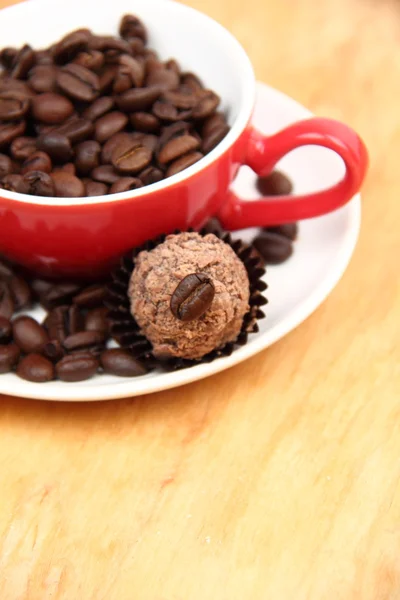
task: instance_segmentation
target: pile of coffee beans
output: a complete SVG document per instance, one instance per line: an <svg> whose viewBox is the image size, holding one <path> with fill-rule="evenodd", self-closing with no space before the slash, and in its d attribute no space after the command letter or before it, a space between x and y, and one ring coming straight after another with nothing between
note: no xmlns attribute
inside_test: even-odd
<svg viewBox="0 0 400 600"><path fill-rule="evenodd" d="M173 175L192 165L213 149L228 133L229 127L223 114L217 110L220 102L218 95L204 86L195 74L182 71L177 61L173 59L163 62L154 50L148 49L146 28L138 18L132 15L125 15L120 22L119 37L96 35L87 28L73 31L47 49L35 50L29 45L18 48L6 47L0 53L3 70L0 75L0 187L11 191L42 196L73 197L96 196L133 190Z"/></svg>
<svg viewBox="0 0 400 600"><path fill-rule="evenodd" d="M122 348L107 348L110 337L107 310L103 303L106 296L106 284L92 284L88 286L72 283L52 283L37 279L29 280L18 274L5 260L0 260L0 373L15 371L18 376L31 382L46 382L57 379L67 382L76 382L86 380L98 373L105 373L126 377L133 377L145 374L147 369ZM48 312L42 323L21 312L33 307L37 302Z"/></svg>

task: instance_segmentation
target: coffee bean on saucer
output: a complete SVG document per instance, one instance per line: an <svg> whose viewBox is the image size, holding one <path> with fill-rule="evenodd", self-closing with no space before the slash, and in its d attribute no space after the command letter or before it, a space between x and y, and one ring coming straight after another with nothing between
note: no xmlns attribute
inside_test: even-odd
<svg viewBox="0 0 400 600"><path fill-rule="evenodd" d="M4 317L0 317L0 345L2 345L10 343L12 338L12 326L10 320L9 320Z"/></svg>
<svg viewBox="0 0 400 600"><path fill-rule="evenodd" d="M13 270L10 264L4 259L0 259L0 280L5 279L10 279L14 274Z"/></svg>
<svg viewBox="0 0 400 600"><path fill-rule="evenodd" d="M46 358L40 354L36 353L31 353L21 359L17 367L16 373L20 378L37 383L44 383L53 380L55 373L53 364Z"/></svg>
<svg viewBox="0 0 400 600"><path fill-rule="evenodd" d="M193 273L183 278L176 288L171 297L170 306L172 312L175 317L182 321L188 322L197 319L205 313L211 305L215 294L215 288L209 276L203 273Z"/></svg>
<svg viewBox="0 0 400 600"><path fill-rule="evenodd" d="M297 238L298 232L298 225L295 221L294 223L288 223L280 225L275 226L271 226L264 228L264 232L265 231L276 233L285 237L293 241Z"/></svg>
<svg viewBox="0 0 400 600"><path fill-rule="evenodd" d="M64 357L58 362L56 364L56 374L60 380L68 382L77 382L86 380L95 375L99 367L99 362L93 355L88 352L84 353L72 354Z"/></svg>
<svg viewBox="0 0 400 600"><path fill-rule="evenodd" d="M100 363L105 373L122 377L134 377L144 375L147 371L145 367L128 352L120 348L111 348L103 351L100 356Z"/></svg>
<svg viewBox="0 0 400 600"><path fill-rule="evenodd" d="M0 280L0 316L5 318L10 319L13 314L15 306L14 301L8 284L5 280Z"/></svg>
<svg viewBox="0 0 400 600"><path fill-rule="evenodd" d="M265 177L259 177L257 180L257 188L259 192L263 195L267 196L271 196L288 195L292 193L293 189L292 183L288 177L281 172L275 169L272 173Z"/></svg>
<svg viewBox="0 0 400 600"><path fill-rule="evenodd" d="M46 289L46 282L40 284L41 289L39 293L40 302L45 309L49 310L70 303L72 299L82 288L82 286L78 284L68 282L51 285ZM37 282L36 286L40 285ZM34 281L33 286L35 285Z"/></svg>
<svg viewBox="0 0 400 600"><path fill-rule="evenodd" d="M90 347L104 344L105 338L104 334L99 331L83 331L73 334L72 334L64 339L62 343L64 348L69 352L79 350L86 350L90 349Z"/></svg>
<svg viewBox="0 0 400 600"><path fill-rule="evenodd" d="M289 258L293 252L293 245L290 239L277 233L268 231L264 231L253 240L253 245L263 258L266 264L275 265L280 264Z"/></svg>
<svg viewBox="0 0 400 600"><path fill-rule="evenodd" d="M52 362L58 362L66 354L59 340L55 339L56 340L51 340L45 344L42 350L42 355Z"/></svg>
<svg viewBox="0 0 400 600"><path fill-rule="evenodd" d="M79 308L74 305L64 305L52 309L48 314L43 324L51 340L57 340L62 343L67 337L83 330L84 328L84 318Z"/></svg>
<svg viewBox="0 0 400 600"><path fill-rule="evenodd" d="M14 300L14 310L18 311L30 307L32 302L32 292L28 284L22 277L15 275L10 279L9 284L10 291L12 296Z"/></svg>
<svg viewBox="0 0 400 600"><path fill-rule="evenodd" d="M107 307L100 307L88 311L88 312L85 318L85 322L84 329L87 331L98 331L106 335L109 333L109 325L107 317L108 311Z"/></svg>
<svg viewBox="0 0 400 600"><path fill-rule="evenodd" d="M21 316L14 320L12 324L13 330L13 338L15 342L22 351L26 353L36 352L40 352L45 344L49 341L47 332L36 320L28 316Z"/></svg>
<svg viewBox="0 0 400 600"><path fill-rule="evenodd" d="M0 345L0 374L8 373L14 369L18 361L20 354L20 350L16 344L12 343L10 344Z"/></svg>
<svg viewBox="0 0 400 600"><path fill-rule="evenodd" d="M105 285L97 284L93 284L93 285L86 287L75 296L73 298L73 303L78 306L84 308L94 308L102 305L103 302L107 295L107 289Z"/></svg>

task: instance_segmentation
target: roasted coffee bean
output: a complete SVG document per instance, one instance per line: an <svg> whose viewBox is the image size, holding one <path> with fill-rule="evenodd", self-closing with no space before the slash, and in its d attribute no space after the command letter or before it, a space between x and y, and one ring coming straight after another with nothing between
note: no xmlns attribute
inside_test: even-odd
<svg viewBox="0 0 400 600"><path fill-rule="evenodd" d="M145 46L142 39L138 37L133 37L128 40L127 40L130 47L131 51L135 57L140 56L142 57L145 54L146 50Z"/></svg>
<svg viewBox="0 0 400 600"><path fill-rule="evenodd" d="M161 124L159 119L154 115L150 113L142 112L137 112L130 115L130 121L134 129L141 132L148 133L156 133L159 131Z"/></svg>
<svg viewBox="0 0 400 600"><path fill-rule="evenodd" d="M99 160L101 151L101 147L99 143L93 140L89 140L81 143L75 149L75 164L79 174L83 175L87 175L95 168L99 165Z"/></svg>
<svg viewBox="0 0 400 600"><path fill-rule="evenodd" d="M18 49L16 48L10 47L6 47L0 51L0 61L3 67L8 70L11 70L13 63L14 63L18 53Z"/></svg>
<svg viewBox="0 0 400 600"><path fill-rule="evenodd" d="M5 121L18 121L24 118L29 109L30 105L30 100L27 98L21 98L16 95L15 96L13 92L7 93L4 92L0 94L0 120Z"/></svg>
<svg viewBox="0 0 400 600"><path fill-rule="evenodd" d="M49 155L44 152L40 151L36 151L27 158L22 165L21 174L23 175L31 171L39 171L47 173L50 173L52 169L52 163Z"/></svg>
<svg viewBox="0 0 400 600"><path fill-rule="evenodd" d="M151 70L146 79L146 86L150 88L155 87L163 91L172 90L178 87L179 83L179 75L173 70L165 68L160 68Z"/></svg>
<svg viewBox="0 0 400 600"><path fill-rule="evenodd" d="M75 295L80 292L81 286L74 283L61 283L53 285L50 285L50 288L46 290L44 286L46 282L42 283L43 291L39 293L40 302L45 309L49 310L70 303Z"/></svg>
<svg viewBox="0 0 400 600"><path fill-rule="evenodd" d="M53 65L54 62L53 57L50 51L48 50L39 50L35 52L36 56L36 65Z"/></svg>
<svg viewBox="0 0 400 600"><path fill-rule="evenodd" d="M116 65L105 65L105 67L100 71L99 76L99 85L100 93L104 94L108 94L111 90L113 81L115 77L117 69Z"/></svg>
<svg viewBox="0 0 400 600"><path fill-rule="evenodd" d="M57 172L53 172L52 177L53 182L55 190L56 196L61 197L66 197L70 198L77 197L83 197L85 194L85 187L82 181L76 176L64 171Z"/></svg>
<svg viewBox="0 0 400 600"><path fill-rule="evenodd" d="M121 54L125 53L129 54L131 50L129 44L125 40L121 39L111 36L92 36L89 42L89 49L104 52L106 52L110 50L114 50Z"/></svg>
<svg viewBox="0 0 400 600"><path fill-rule="evenodd" d="M204 156L199 152L192 152L179 158L170 164L167 170L166 175L168 177L174 175L191 166L200 160Z"/></svg>
<svg viewBox="0 0 400 600"><path fill-rule="evenodd" d="M220 102L219 96L210 90L204 90L201 98L197 104L192 110L191 116L195 119L203 119L209 117L217 108Z"/></svg>
<svg viewBox="0 0 400 600"><path fill-rule="evenodd" d="M293 241L297 238L298 232L298 225L295 221L294 223L288 223L280 225L274 226L270 226L263 229L267 232L272 232L283 236Z"/></svg>
<svg viewBox="0 0 400 600"><path fill-rule="evenodd" d="M203 138L207 137L215 130L213 129L218 129L227 124L225 117L221 112L216 112L209 117L204 120L201 127L201 134Z"/></svg>
<svg viewBox="0 0 400 600"><path fill-rule="evenodd" d="M73 60L76 55L87 48L90 35L89 35L83 31L76 31L67 35L56 44L53 54L55 61L59 64L64 64Z"/></svg>
<svg viewBox="0 0 400 600"><path fill-rule="evenodd" d="M9 288L14 301L14 310L17 311L30 307L32 303L32 292L27 282L19 276L16 275L10 279L9 284Z"/></svg>
<svg viewBox="0 0 400 600"><path fill-rule="evenodd" d="M135 141L135 142L139 142L153 153L156 149L158 145L159 141L158 137L154 135L150 134L146 134L141 132L133 132L131 135L131 139Z"/></svg>
<svg viewBox="0 0 400 600"><path fill-rule="evenodd" d="M11 266L4 258L0 258L0 280L4 279L9 280L14 274L13 270Z"/></svg>
<svg viewBox="0 0 400 600"><path fill-rule="evenodd" d="M97 75L88 69L78 64L71 63L59 70L56 81L59 87L69 96L77 100L87 102L91 102L98 96L100 89L99 79Z"/></svg>
<svg viewBox="0 0 400 600"><path fill-rule="evenodd" d="M164 174L160 169L150 166L137 175L145 186L160 181L164 178Z"/></svg>
<svg viewBox="0 0 400 600"><path fill-rule="evenodd" d="M113 98L107 96L103 96L94 101L82 114L83 118L91 121L95 121L104 115L112 110L114 106L114 102Z"/></svg>
<svg viewBox="0 0 400 600"><path fill-rule="evenodd" d="M143 182L139 178L127 177L123 177L120 179L110 187L109 193L111 194L124 192L133 190L143 187Z"/></svg>
<svg viewBox="0 0 400 600"><path fill-rule="evenodd" d="M226 124L222 124L218 127L213 128L208 134L207 136L203 137L201 148L202 152L205 154L209 153L212 150L221 142L230 130L229 126L225 123Z"/></svg>
<svg viewBox="0 0 400 600"><path fill-rule="evenodd" d="M73 62L86 68L97 73L101 70L105 62L105 58L103 53L99 51L93 50L86 50L88 51L81 52L74 58Z"/></svg>
<svg viewBox="0 0 400 600"><path fill-rule="evenodd" d="M196 106L199 100L196 94L192 91L190 87L186 88L182 86L176 90L171 90L166 92L162 95L162 99L171 104L177 108L182 109L190 109Z"/></svg>
<svg viewBox="0 0 400 600"><path fill-rule="evenodd" d="M2 345L10 343L12 338L12 326L10 320L0 316L0 345Z"/></svg>
<svg viewBox="0 0 400 600"><path fill-rule="evenodd" d="M0 77L0 89L1 93L11 94L15 94L18 98L31 98L35 97L35 93L29 86L27 82L18 80L8 76Z"/></svg>
<svg viewBox="0 0 400 600"><path fill-rule="evenodd" d="M51 310L44 322L44 326L48 332L50 339L62 342L67 337L84 329L84 318L79 308L76 306L61 305Z"/></svg>
<svg viewBox="0 0 400 600"><path fill-rule="evenodd" d="M63 165L55 168L53 171L53 173L59 172L63 172L68 173L74 175L76 175L76 167L74 163L67 163Z"/></svg>
<svg viewBox="0 0 400 600"><path fill-rule="evenodd" d="M26 129L26 125L25 121L21 121L17 122L6 122L0 123L0 148L7 146L16 138L24 134Z"/></svg>
<svg viewBox="0 0 400 600"><path fill-rule="evenodd" d="M34 118L43 123L51 125L61 124L74 113L74 106L68 98L57 93L47 92L36 96L32 101L32 113Z"/></svg>
<svg viewBox="0 0 400 600"><path fill-rule="evenodd" d="M13 172L13 165L11 159L7 156L3 154L0 154L0 179Z"/></svg>
<svg viewBox="0 0 400 600"><path fill-rule="evenodd" d="M42 171L30 171L23 176L23 182L26 187L26 191L24 193L45 197L51 197L55 195L56 189L52 178L49 174Z"/></svg>
<svg viewBox="0 0 400 600"><path fill-rule="evenodd" d="M30 281L30 286L34 294L35 298L39 299L42 296L49 292L53 285L52 283L45 280L39 279L34 279Z"/></svg>
<svg viewBox="0 0 400 600"><path fill-rule="evenodd" d="M191 88L194 92L198 92L204 89L204 87L200 79L194 74L189 72L190 73L183 73L181 79L181 83L186 86Z"/></svg>
<svg viewBox="0 0 400 600"><path fill-rule="evenodd" d="M259 177L257 180L257 188L260 193L265 196L288 195L292 193L293 189L293 185L289 178L280 171L276 170L269 175L265 177Z"/></svg>
<svg viewBox="0 0 400 600"><path fill-rule="evenodd" d="M42 350L42 354L49 360L52 362L57 362L66 354L59 340L55 339L56 340L51 340L47 343L45 345Z"/></svg>
<svg viewBox="0 0 400 600"><path fill-rule="evenodd" d="M99 284L95 284L89 286L85 288L81 291L77 295L73 297L73 303L78 306L84 308L94 308L102 305L103 301L107 295L107 290L106 286Z"/></svg>
<svg viewBox="0 0 400 600"><path fill-rule="evenodd" d="M11 145L10 149L12 157L16 160L23 161L25 160L32 154L37 150L35 138L31 137L19 137L14 139Z"/></svg>
<svg viewBox="0 0 400 600"><path fill-rule="evenodd" d="M95 138L99 143L103 143L109 139L114 135L124 129L128 122L128 117L124 113L117 111L112 112L108 113L100 118L95 122Z"/></svg>
<svg viewBox="0 0 400 600"><path fill-rule="evenodd" d="M99 361L94 356L89 353L81 354L74 354L66 356L59 361L56 365L56 374L60 380L68 382L76 382L86 380L95 375L99 367Z"/></svg>
<svg viewBox="0 0 400 600"><path fill-rule="evenodd" d="M187 119L191 117L191 110L180 110L170 103L163 100L159 100L154 103L152 110L153 114L157 117L162 121L171 122L181 121Z"/></svg>
<svg viewBox="0 0 400 600"><path fill-rule="evenodd" d="M266 264L275 265L280 264L289 258L293 252L293 246L291 240L282 235L271 232L264 232L255 238L253 244L264 260Z"/></svg>
<svg viewBox="0 0 400 600"><path fill-rule="evenodd" d="M72 351L85 349L85 350L93 346L102 345L105 341L105 337L103 333L99 331L82 331L66 337L63 341L63 347L68 351Z"/></svg>
<svg viewBox="0 0 400 600"><path fill-rule="evenodd" d="M119 67L117 73L126 77L128 77L130 84L128 89L132 87L136 87L137 88L142 87L144 81L145 75L145 69L143 61L137 59L129 55L124 54L120 56L118 61ZM115 93L123 93L116 90L115 88L116 78L114 84L114 89Z"/></svg>
<svg viewBox="0 0 400 600"><path fill-rule="evenodd" d="M109 332L109 323L107 318L108 310L105 306L97 308L88 311L85 318L85 325L84 327L86 331L98 331L102 333L106 336Z"/></svg>
<svg viewBox="0 0 400 600"><path fill-rule="evenodd" d="M17 366L16 373L20 378L37 383L43 383L48 382L54 379L55 373L53 364L46 358L40 354L36 353L32 353L22 358Z"/></svg>
<svg viewBox="0 0 400 600"><path fill-rule="evenodd" d="M35 92L39 94L41 93L54 92L56 88L56 78L57 70L54 65L37 65L30 71L29 76L29 85Z"/></svg>
<svg viewBox="0 0 400 600"><path fill-rule="evenodd" d="M112 154L112 163L119 173L138 173L148 166L152 158L152 153L150 149L140 142L125 141L117 145Z"/></svg>
<svg viewBox="0 0 400 600"><path fill-rule="evenodd" d="M116 102L121 111L130 112L142 111L150 108L161 94L160 88L156 87L150 88L146 87L144 88L134 88L116 97Z"/></svg>
<svg viewBox="0 0 400 600"><path fill-rule="evenodd" d="M88 139L93 134L94 128L92 122L86 119L80 118L76 118L69 120L60 126L56 129L57 133L64 135L68 138L73 145Z"/></svg>
<svg viewBox="0 0 400 600"><path fill-rule="evenodd" d="M21 316L14 320L12 324L13 330L13 337L14 341L22 351L26 353L35 352L40 352L43 347L49 340L46 330L34 319L28 316Z"/></svg>
<svg viewBox="0 0 400 600"><path fill-rule="evenodd" d="M121 37L127 40L131 38L140 38L145 44L147 40L147 32L145 27L141 21L137 17L133 15L125 15L122 19L120 24L119 31Z"/></svg>
<svg viewBox="0 0 400 600"><path fill-rule="evenodd" d="M14 312L15 304L8 284L5 280L0 280L0 316L5 318L10 319Z"/></svg>
<svg viewBox="0 0 400 600"><path fill-rule="evenodd" d="M170 140L162 147L158 154L158 161L162 165L173 161L182 156L199 148L200 144L199 140L190 135L183 135L178 137L177 137Z"/></svg>
<svg viewBox="0 0 400 600"><path fill-rule="evenodd" d="M112 165L103 165L95 168L90 174L93 180L97 182L104 183L108 185L111 185L119 180L121 176L115 169Z"/></svg>
<svg viewBox="0 0 400 600"><path fill-rule="evenodd" d="M53 162L58 163L64 163L70 161L73 156L73 152L70 140L64 135L53 131L40 136L37 141L37 148L48 154Z"/></svg>
<svg viewBox="0 0 400 600"><path fill-rule="evenodd" d="M24 45L18 52L13 62L11 73L11 77L18 79L24 79L35 62L35 53L32 48L28 45Z"/></svg>
<svg viewBox="0 0 400 600"><path fill-rule="evenodd" d="M190 129L190 124L184 121L179 121L173 124L163 127L161 135L159 139L159 147L161 148L170 140L176 137L183 135L188 134Z"/></svg>
<svg viewBox="0 0 400 600"><path fill-rule="evenodd" d="M85 184L86 191L85 195L88 197L93 197L106 195L108 192L108 186L104 183L99 182L95 181L90 181Z"/></svg>
<svg viewBox="0 0 400 600"><path fill-rule="evenodd" d="M215 287L210 277L204 273L193 273L183 278L176 288L171 297L170 306L173 315L180 320L186 322L200 318L208 309L211 305L215 294Z"/></svg>
<svg viewBox="0 0 400 600"><path fill-rule="evenodd" d="M0 374L8 373L13 371L19 359L20 354L20 350L16 344L12 343L7 345L0 345Z"/></svg>
<svg viewBox="0 0 400 600"><path fill-rule="evenodd" d="M10 174L3 177L0 181L0 188L10 191L20 193L28 193L28 189L29 189L22 176L18 174Z"/></svg>
<svg viewBox="0 0 400 600"><path fill-rule="evenodd" d="M132 140L132 134L125 132L121 132L114 135L108 140L105 143L102 149L101 154L101 164L111 164L112 154L117 145L121 142L127 140Z"/></svg>
<svg viewBox="0 0 400 600"><path fill-rule="evenodd" d="M147 371L145 367L138 361L127 351L120 348L111 348L103 351L100 356L100 363L105 373L122 377L134 377L146 374Z"/></svg>

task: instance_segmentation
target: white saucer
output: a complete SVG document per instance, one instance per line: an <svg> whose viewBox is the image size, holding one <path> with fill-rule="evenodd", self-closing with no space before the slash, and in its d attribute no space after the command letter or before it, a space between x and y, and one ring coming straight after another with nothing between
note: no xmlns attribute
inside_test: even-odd
<svg viewBox="0 0 400 600"><path fill-rule="evenodd" d="M198 380L231 367L254 355L274 343L292 330L308 317L323 301L334 288L345 270L353 252L358 235L360 222L360 198L358 194L349 204L329 215L300 223L299 236L293 257L283 265L268 268L266 279L269 287L267 291L269 303L265 308L267 317L260 322L260 332L249 337L249 343L235 350L231 356L172 373L153 372L139 378L128 379L102 375L84 382L72 384L56 381L43 384L30 383L18 378L13 374L0 375L0 393L36 399L63 401L88 401L112 399L146 394L178 386ZM278 167L287 173L295 184L295 193L301 193L323 188L341 179L345 170L341 160L327 149L308 147L297 150L283 159ZM289 97L259 82L254 120L256 126L266 133L273 133L292 122L310 116L310 112ZM257 198L254 175L248 168L242 168L234 186L243 197ZM250 238L251 232L247 231L241 237ZM40 308L31 313L39 317Z"/></svg>

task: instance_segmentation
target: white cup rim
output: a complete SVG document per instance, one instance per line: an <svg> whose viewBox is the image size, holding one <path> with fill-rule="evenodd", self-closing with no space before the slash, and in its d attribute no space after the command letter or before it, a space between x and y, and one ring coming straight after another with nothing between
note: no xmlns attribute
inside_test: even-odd
<svg viewBox="0 0 400 600"><path fill-rule="evenodd" d="M59 197L43 197L23 194L1 189L0 194L2 198L22 203L47 206L56 206L62 208L66 206L84 206L134 200L162 190L167 190L183 183L215 162L234 144L246 128L251 118L255 100L255 77L252 65L248 56L239 42L227 29L210 17L195 9L179 3L174 0L137 0L138 3L144 2L148 5L153 4L156 11L159 4L171 6L172 11L176 10L194 14L192 19L202 19L220 40L222 44L234 63L244 91L244 98L234 122L225 138L210 152L198 162L177 174L159 182L132 191L95 197L67 198L62 198L61 204ZM54 9L54 0L36 0L32 2L25 2L7 7L0 11L0 27L3 14L15 14L15 19L26 18L26 12L33 9L33 5L38 13L45 14L46 6ZM94 0L65 0L70 9L75 4L90 3ZM49 27L48 21L45 26Z"/></svg>

